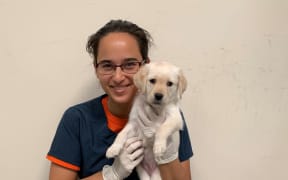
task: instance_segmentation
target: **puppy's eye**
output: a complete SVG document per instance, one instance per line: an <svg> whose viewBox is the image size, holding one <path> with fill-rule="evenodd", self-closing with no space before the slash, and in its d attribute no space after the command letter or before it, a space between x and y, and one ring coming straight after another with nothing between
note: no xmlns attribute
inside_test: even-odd
<svg viewBox="0 0 288 180"><path fill-rule="evenodd" d="M156 79L151 79L148 81L152 84L155 84L156 83Z"/></svg>
<svg viewBox="0 0 288 180"><path fill-rule="evenodd" d="M173 82L169 81L167 82L167 86L169 86L169 87L173 85Z"/></svg>

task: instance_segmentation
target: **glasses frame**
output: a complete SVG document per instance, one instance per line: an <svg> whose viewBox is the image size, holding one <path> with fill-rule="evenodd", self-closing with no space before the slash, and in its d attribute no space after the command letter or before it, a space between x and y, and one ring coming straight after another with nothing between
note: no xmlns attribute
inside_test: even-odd
<svg viewBox="0 0 288 180"><path fill-rule="evenodd" d="M134 74L138 71L132 73L126 72L126 70L122 67L126 64L124 63L129 63L129 61L125 62L121 64L117 65L111 62L110 62L113 66L113 71L112 69L111 73L107 73L99 72L100 74L107 75L111 75L116 71L117 67L120 67L121 71L128 74ZM147 62L145 60L139 61L135 59L135 63L138 63L139 64L139 68ZM102 61L98 63L97 62L95 66L97 70Z"/></svg>

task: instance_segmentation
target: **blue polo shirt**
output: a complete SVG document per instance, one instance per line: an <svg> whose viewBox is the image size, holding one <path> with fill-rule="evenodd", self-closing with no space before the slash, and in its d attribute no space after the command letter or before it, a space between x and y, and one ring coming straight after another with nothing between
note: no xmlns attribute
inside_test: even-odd
<svg viewBox="0 0 288 180"><path fill-rule="evenodd" d="M113 142L119 131L125 126L127 119L120 119L114 116L108 111L107 100L107 95L102 95L102 96L74 106L67 109L64 114L59 124L50 149L47 155L47 159L54 163L78 172L78 176L81 178L87 177L97 172L101 171L104 165L110 165L113 163L113 159L107 159L105 155L107 149ZM193 154L188 132L185 122L184 125L184 129L180 133L179 161L183 161L189 159ZM139 179L135 170L127 179Z"/></svg>

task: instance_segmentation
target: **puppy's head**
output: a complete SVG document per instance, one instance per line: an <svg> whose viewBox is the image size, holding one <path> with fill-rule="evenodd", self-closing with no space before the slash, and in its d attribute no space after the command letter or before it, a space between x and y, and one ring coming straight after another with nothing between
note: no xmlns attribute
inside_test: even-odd
<svg viewBox="0 0 288 180"><path fill-rule="evenodd" d="M134 78L134 82L140 93L144 94L148 103L152 105L163 105L168 104L172 102L176 102L180 100L183 93L186 90L187 84L186 78L184 76L182 71L177 67L167 62L152 62L141 67L139 71L135 74Z"/></svg>

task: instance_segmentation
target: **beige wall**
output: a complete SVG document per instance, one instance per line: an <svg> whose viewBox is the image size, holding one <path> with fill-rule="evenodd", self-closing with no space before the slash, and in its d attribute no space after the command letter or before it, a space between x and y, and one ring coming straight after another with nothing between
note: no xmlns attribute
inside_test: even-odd
<svg viewBox="0 0 288 180"><path fill-rule="evenodd" d="M288 22L288 0L218 0L139 1L53 0L0 0L0 80L1 84L0 103L0 159L1 179L21 179L38 180L47 179L49 164L45 157L63 111L69 106L99 95L101 91L93 73L91 59L85 51L85 44L88 36L98 28L112 18L123 18L133 21L149 30L154 37L155 43L151 55L152 59L168 60L182 67L189 80L189 87L184 96L182 104L189 128L195 155L190 162L194 180L288 180Z"/></svg>

